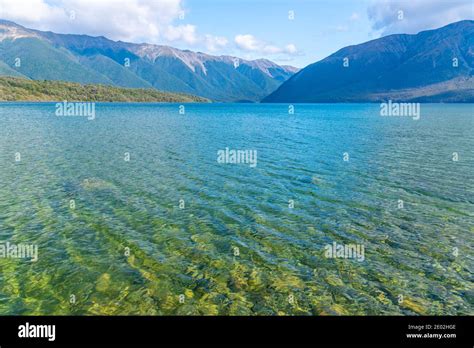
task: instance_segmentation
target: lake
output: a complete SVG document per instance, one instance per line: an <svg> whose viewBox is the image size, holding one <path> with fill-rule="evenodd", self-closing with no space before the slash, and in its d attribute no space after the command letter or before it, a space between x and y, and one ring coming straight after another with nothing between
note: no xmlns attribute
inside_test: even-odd
<svg viewBox="0 0 474 348"><path fill-rule="evenodd" d="M57 116L55 103L0 103L0 242L5 246L0 259L0 314L13 315L365 315L474 315L474 106L470 104L421 104L420 118L381 116L379 104L295 104L293 115L286 104L165 104L95 104L95 118ZM37 248L37 260L31 255L20 256L23 245Z"/></svg>

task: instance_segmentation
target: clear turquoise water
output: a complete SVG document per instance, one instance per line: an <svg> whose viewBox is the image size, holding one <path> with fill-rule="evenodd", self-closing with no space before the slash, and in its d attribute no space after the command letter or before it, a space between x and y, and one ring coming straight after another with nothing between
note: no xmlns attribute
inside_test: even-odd
<svg viewBox="0 0 474 348"><path fill-rule="evenodd" d="M22 259L0 258L0 314L131 314L244 315L431 314L474 314L473 264L474 227L474 105L421 105L421 119L379 117L379 105L296 105L295 115L288 115L288 105L186 104L186 115L178 114L178 105L97 104L95 119L56 117L54 104L0 104L0 242L38 244L40 254L37 263ZM258 150L258 166L217 164L217 151L225 148ZM362 244L365 248L365 261L325 258L324 246L333 242ZM460 161L452 162L452 152L458 152ZM125 151L131 154L130 162L123 161ZM21 162L15 162L15 152L21 152ZM350 161L343 161L343 152L349 152ZM404 209L398 209L398 199L404 200ZM288 208L288 200L294 200L294 209ZM75 200L75 209L69 208L70 199ZM178 207L182 198L186 208Z"/></svg>

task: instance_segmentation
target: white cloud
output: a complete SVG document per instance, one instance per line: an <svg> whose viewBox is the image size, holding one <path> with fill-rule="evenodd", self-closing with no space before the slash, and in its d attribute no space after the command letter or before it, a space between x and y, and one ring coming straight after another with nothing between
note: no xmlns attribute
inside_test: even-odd
<svg viewBox="0 0 474 348"><path fill-rule="evenodd" d="M279 47L265 42L257 39L253 35L249 34L240 34L235 36L234 40L237 47L243 51L256 53L263 54L278 54L297 55L298 51L295 45L291 43L283 47Z"/></svg>
<svg viewBox="0 0 474 348"><path fill-rule="evenodd" d="M438 28L453 22L465 19L473 19L474 17L472 0L415 0L405 1L379 0L372 2L368 9L368 16L372 23L372 28L383 35L395 33L416 33L423 30ZM399 20L399 11L403 11L403 18Z"/></svg>
<svg viewBox="0 0 474 348"><path fill-rule="evenodd" d="M298 51L295 45L293 44L289 44L285 46L285 51L290 54L294 54L298 53Z"/></svg>
<svg viewBox="0 0 474 348"><path fill-rule="evenodd" d="M256 51L260 49L260 45L259 43L253 35L247 34L243 35L242 34L235 36L235 42L240 49L247 51Z"/></svg>
<svg viewBox="0 0 474 348"><path fill-rule="evenodd" d="M182 20L186 13L182 0L42 0L0 0L0 18L10 20L31 28L69 34L85 34L95 36L104 36L111 39L134 42L162 43L183 43L190 46L202 45L214 51L227 45L227 39L209 34L204 35L199 33L197 27L192 24L187 24Z"/></svg>
<svg viewBox="0 0 474 348"><path fill-rule="evenodd" d="M208 51L213 52L215 52L225 47L228 43L228 42L227 38L223 37L215 36L207 34L206 36L205 34L205 45Z"/></svg>
<svg viewBox="0 0 474 348"><path fill-rule="evenodd" d="M198 34L197 33L196 26L188 24L182 25L176 26L168 25L167 29L164 32L164 37L169 41L182 41L188 44L192 45L196 44L199 40Z"/></svg>
<svg viewBox="0 0 474 348"><path fill-rule="evenodd" d="M53 1L41 0L0 0L0 16L26 26L42 30L49 30L62 33L71 33L95 35L103 35L116 40L141 40L148 38L155 40L166 34L173 36L180 28L176 29L171 23L178 18L183 9L181 0L156 0L152 1L138 0L57 0Z"/></svg>
<svg viewBox="0 0 474 348"><path fill-rule="evenodd" d="M65 13L63 9L50 6L42 0L19 1L11 0L0 0L0 18L5 19L17 20L26 23L49 21L53 20L54 18L65 17Z"/></svg>

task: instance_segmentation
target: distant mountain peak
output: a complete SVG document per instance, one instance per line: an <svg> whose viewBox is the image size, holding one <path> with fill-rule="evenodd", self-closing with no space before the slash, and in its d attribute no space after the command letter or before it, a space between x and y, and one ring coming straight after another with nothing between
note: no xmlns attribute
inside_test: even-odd
<svg viewBox="0 0 474 348"><path fill-rule="evenodd" d="M154 62L158 57L163 56L174 57L178 59L184 63L189 69L195 72L197 67L201 68L201 69L205 75L207 72L203 58L204 54L200 53L193 52L188 50L180 50L169 46L165 46L150 44L143 44L137 45L135 50L133 51L137 56L148 59Z"/></svg>

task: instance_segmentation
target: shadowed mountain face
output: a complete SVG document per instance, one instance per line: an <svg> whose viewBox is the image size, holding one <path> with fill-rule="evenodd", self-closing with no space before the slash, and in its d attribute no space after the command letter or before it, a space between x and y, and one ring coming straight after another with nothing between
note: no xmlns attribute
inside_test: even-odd
<svg viewBox="0 0 474 348"><path fill-rule="evenodd" d="M97 83L134 88L154 88L166 91L187 93L202 96L218 101L257 101L269 94L295 73L298 69L288 66L280 66L268 60L263 59L250 61L228 56L214 56L165 46L146 44L138 44L112 41L104 37L92 37L85 35L66 35L29 29L8 21L0 20L0 75L25 77L31 79L60 80L84 83Z"/></svg>
<svg viewBox="0 0 474 348"><path fill-rule="evenodd" d="M318 62L310 65L300 71L279 87L275 92L264 98L262 102L372 102L390 99L402 101L445 102L474 102L474 21L467 20L454 23L435 30L424 31L414 35L397 34L388 36L358 45L346 47Z"/></svg>

